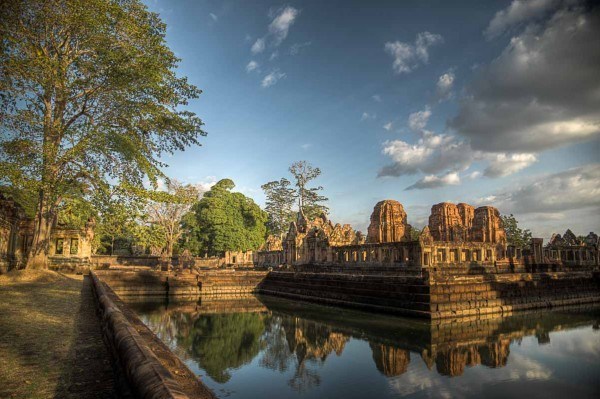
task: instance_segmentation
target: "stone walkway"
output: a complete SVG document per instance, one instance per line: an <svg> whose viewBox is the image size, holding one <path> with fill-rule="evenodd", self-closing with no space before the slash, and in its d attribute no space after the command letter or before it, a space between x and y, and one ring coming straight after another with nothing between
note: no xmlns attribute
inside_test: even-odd
<svg viewBox="0 0 600 399"><path fill-rule="evenodd" d="M19 272L0 277L0 398L109 398L130 397L127 393L123 394L113 372L108 351L103 342L99 320L96 315L90 278L86 277L61 275L50 272Z"/></svg>

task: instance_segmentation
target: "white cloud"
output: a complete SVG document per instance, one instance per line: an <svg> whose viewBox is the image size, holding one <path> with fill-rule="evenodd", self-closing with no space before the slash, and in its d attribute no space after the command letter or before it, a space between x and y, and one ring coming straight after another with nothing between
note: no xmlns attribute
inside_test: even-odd
<svg viewBox="0 0 600 399"><path fill-rule="evenodd" d="M288 36L289 29L299 14L299 11L293 7L287 6L281 10L273 20L269 26L269 33L273 35L274 44L277 46Z"/></svg>
<svg viewBox="0 0 600 399"><path fill-rule="evenodd" d="M411 144L401 140L391 140L384 142L382 153L390 157L393 163L382 168L377 176L398 176L415 174L420 172L430 174L442 172L447 170L456 171L464 170L469 167L473 160L473 154L467 142L459 140L454 136L444 135L438 135L425 131L416 144Z"/></svg>
<svg viewBox="0 0 600 399"><path fill-rule="evenodd" d="M251 72L257 70L259 66L259 65L256 61L252 60L247 64L246 69L247 72Z"/></svg>
<svg viewBox="0 0 600 399"><path fill-rule="evenodd" d="M408 124L411 129L415 131L420 131L425 128L430 117L432 113L430 107L426 106L424 110L416 112L410 114L408 120Z"/></svg>
<svg viewBox="0 0 600 399"><path fill-rule="evenodd" d="M193 184L192 184L198 191L201 197L205 192L206 192L210 190L216 183L218 179L214 176L207 176L204 181L197 182Z"/></svg>
<svg viewBox="0 0 600 399"><path fill-rule="evenodd" d="M313 144L307 143L304 144L303 145L302 143L301 148L305 150L309 149L312 145Z"/></svg>
<svg viewBox="0 0 600 399"><path fill-rule="evenodd" d="M497 12L484 32L484 34L489 40L500 35L512 27L523 23L529 20L542 16L549 11L554 9L563 2L560 0L513 0L511 4L505 9Z"/></svg>
<svg viewBox="0 0 600 399"><path fill-rule="evenodd" d="M382 127L386 130L389 131L393 128L393 123L391 122L389 122L387 123Z"/></svg>
<svg viewBox="0 0 600 399"><path fill-rule="evenodd" d="M382 99L380 95L376 94L372 96L372 99L377 102L382 102Z"/></svg>
<svg viewBox="0 0 600 399"><path fill-rule="evenodd" d="M470 173L468 177L471 179L476 179L482 176L482 173L479 171L472 171L474 172Z"/></svg>
<svg viewBox="0 0 600 399"><path fill-rule="evenodd" d="M493 152L528 152L535 153L544 150L600 137L600 69L597 64L600 57L600 12L599 8L572 7L560 9L545 23L528 25L521 34L514 36L501 55L490 64L479 68L476 79L466 88L466 96L461 100L458 115L448 123L461 134L470 138L473 148Z"/></svg>
<svg viewBox="0 0 600 399"><path fill-rule="evenodd" d="M273 51L270 56L269 59L269 61L272 61L276 59L277 57L278 59L278 51Z"/></svg>
<svg viewBox="0 0 600 399"><path fill-rule="evenodd" d="M210 13L209 16L214 20L212 21L217 22L218 20L217 14L216 16L214 13Z"/></svg>
<svg viewBox="0 0 600 399"><path fill-rule="evenodd" d="M500 153L496 154L486 154L485 157L489 160L489 164L483 174L488 177L501 177L510 175L519 171L529 166L537 161L537 157L533 154L529 153L517 153L513 154Z"/></svg>
<svg viewBox="0 0 600 399"><path fill-rule="evenodd" d="M291 55L297 55L301 52L303 48L310 46L313 43L309 41L308 42L300 43L296 43L291 46L289 51Z"/></svg>
<svg viewBox="0 0 600 399"><path fill-rule="evenodd" d="M427 189L438 188L449 185L456 185L460 184L460 178L458 172L450 172L442 176L432 175L428 175L419 180L410 186L406 188L406 190L421 189Z"/></svg>
<svg viewBox="0 0 600 399"><path fill-rule="evenodd" d="M437 34L433 34L429 32L425 31L418 34L415 43L415 51L418 58L425 63L427 63L429 58L428 48L431 46L442 43L443 39L441 35Z"/></svg>
<svg viewBox="0 0 600 399"><path fill-rule="evenodd" d="M483 173L476 171L469 175L470 180L484 176L492 178L505 177L524 169L538 160L534 154L524 153L488 153L480 151L474 151L466 140L460 140L457 136L443 134L438 135L425 130L417 143L413 144L400 140L389 140L383 143L382 153L391 158L392 163L383 167L378 173L378 177L410 175L418 173L435 174L446 171L459 172L468 169L474 161L486 161L487 166Z"/></svg>
<svg viewBox="0 0 600 399"><path fill-rule="evenodd" d="M362 121L376 119L376 114L369 113L367 112L363 112L363 113L360 120Z"/></svg>
<svg viewBox="0 0 600 399"><path fill-rule="evenodd" d="M420 63L427 63L429 59L429 47L442 43L443 39L441 35L431 33L426 31L418 34L415 40L414 44L398 41L385 43L385 51L389 53L394 59L393 64L393 68L396 73L408 73L417 68Z"/></svg>
<svg viewBox="0 0 600 399"><path fill-rule="evenodd" d="M266 48L265 39L261 38L258 38L254 43L251 48L251 52L254 54L257 54L263 52L265 49Z"/></svg>
<svg viewBox="0 0 600 399"><path fill-rule="evenodd" d="M286 74L281 72L277 69L276 69L264 77L261 83L262 88L267 88L274 85L281 79L285 78Z"/></svg>
<svg viewBox="0 0 600 399"><path fill-rule="evenodd" d="M513 185L494 194L496 198L496 203L508 213L553 213L588 208L600 208L600 164L590 164L557 173L538 176L526 180L520 185ZM591 212L594 216L596 223L600 224L599 213Z"/></svg>
<svg viewBox="0 0 600 399"><path fill-rule="evenodd" d="M455 79L455 74L451 71L449 71L440 76L436 84L437 95L440 100L446 99L450 97L452 93L452 90Z"/></svg>

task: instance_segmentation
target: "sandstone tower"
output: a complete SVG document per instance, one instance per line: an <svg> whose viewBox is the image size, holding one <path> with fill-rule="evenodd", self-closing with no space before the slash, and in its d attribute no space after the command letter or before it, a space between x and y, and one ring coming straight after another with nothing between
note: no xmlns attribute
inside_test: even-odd
<svg viewBox="0 0 600 399"><path fill-rule="evenodd" d="M405 241L409 239L410 231L411 226L407 224L407 215L401 203L394 200L384 200L376 204L370 218L370 224L368 228L367 243L381 243Z"/></svg>

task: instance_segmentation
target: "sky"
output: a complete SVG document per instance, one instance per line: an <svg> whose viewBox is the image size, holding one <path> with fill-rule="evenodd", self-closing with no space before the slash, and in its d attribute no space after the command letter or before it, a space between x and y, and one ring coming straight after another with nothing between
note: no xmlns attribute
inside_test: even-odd
<svg viewBox="0 0 600 399"><path fill-rule="evenodd" d="M167 176L207 189L221 178L232 178L238 190L264 206L263 183L287 177L290 163L305 159L323 171L316 184L324 187L332 220L365 231L374 205L380 200L393 199L402 203L413 226L425 227L432 205L444 201L496 206L502 214L514 214L522 227L532 229L534 236L547 238L570 227L578 236L600 230L600 22L600 7L577 0L483 1L442 2L414 1L268 1L146 0L149 9L160 14L167 27L166 41L181 61L177 72L204 91L199 99L190 102L189 108L203 119L207 136L201 139L202 145L164 158Z"/></svg>

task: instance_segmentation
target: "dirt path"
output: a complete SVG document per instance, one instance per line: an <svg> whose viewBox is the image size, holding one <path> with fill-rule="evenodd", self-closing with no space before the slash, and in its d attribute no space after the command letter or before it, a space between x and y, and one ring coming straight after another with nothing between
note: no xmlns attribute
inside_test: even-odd
<svg viewBox="0 0 600 399"><path fill-rule="evenodd" d="M0 398L108 398L123 397L117 389L108 351L102 340L100 324L95 312L90 280L81 276L66 276L51 272L13 272L0 277Z"/></svg>

